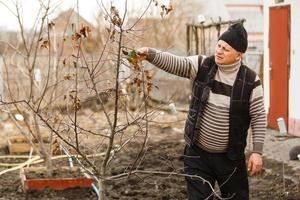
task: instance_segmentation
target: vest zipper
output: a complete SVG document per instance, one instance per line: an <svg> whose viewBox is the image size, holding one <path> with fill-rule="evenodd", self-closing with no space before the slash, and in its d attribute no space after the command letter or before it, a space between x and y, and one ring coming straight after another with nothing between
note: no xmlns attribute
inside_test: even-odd
<svg viewBox="0 0 300 200"><path fill-rule="evenodd" d="M247 70L248 69L244 68L244 74L243 83L241 95L240 100L242 100L244 91L245 80L246 78Z"/></svg>

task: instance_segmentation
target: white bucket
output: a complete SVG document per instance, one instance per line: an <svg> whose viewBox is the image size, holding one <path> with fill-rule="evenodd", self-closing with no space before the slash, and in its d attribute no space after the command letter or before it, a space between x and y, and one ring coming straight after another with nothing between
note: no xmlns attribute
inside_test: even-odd
<svg viewBox="0 0 300 200"><path fill-rule="evenodd" d="M286 135L287 133L287 129L286 128L284 119L281 117L277 119L277 123L279 128L280 134L281 135Z"/></svg>

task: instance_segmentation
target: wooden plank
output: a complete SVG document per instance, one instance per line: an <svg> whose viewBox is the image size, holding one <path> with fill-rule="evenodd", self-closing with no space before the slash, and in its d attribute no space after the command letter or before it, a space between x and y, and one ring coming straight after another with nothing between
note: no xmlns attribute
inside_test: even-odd
<svg viewBox="0 0 300 200"><path fill-rule="evenodd" d="M9 152L11 154L16 154L29 153L31 149L31 145L24 136L20 135L21 136L14 136L10 137L7 139ZM38 143L34 143L34 149L40 149L40 145ZM44 143L46 148L49 149L50 149L50 144L48 143ZM42 135L43 139L47 138L47 136L46 135Z"/></svg>
<svg viewBox="0 0 300 200"><path fill-rule="evenodd" d="M31 146L27 143L14 143L8 139L8 146L9 152L10 154L14 154L25 153L30 152Z"/></svg>

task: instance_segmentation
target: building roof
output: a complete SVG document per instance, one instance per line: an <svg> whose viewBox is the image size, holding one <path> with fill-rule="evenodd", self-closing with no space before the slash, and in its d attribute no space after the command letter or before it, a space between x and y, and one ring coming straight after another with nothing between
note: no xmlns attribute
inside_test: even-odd
<svg viewBox="0 0 300 200"><path fill-rule="evenodd" d="M63 11L58 14L52 21L56 24L56 27L60 27L63 28L69 25L74 24L80 28L82 25L87 26L88 26L92 29L94 28L93 25L81 16L73 9L69 9L64 11Z"/></svg>
<svg viewBox="0 0 300 200"><path fill-rule="evenodd" d="M231 21L232 20L239 19L243 18L246 19L245 26L248 32L257 33L263 32L263 11L262 6L263 8L263 0L225 0L222 2L224 2L226 6L230 16Z"/></svg>
<svg viewBox="0 0 300 200"><path fill-rule="evenodd" d="M222 21L223 20L228 20L229 18L229 16L223 0L215 0L211 1L203 0L186 0L185 2L184 0L183 6L186 6L186 14L190 15L192 17L196 17L199 15L203 15L207 21L207 19L213 19L214 21L218 21L221 16ZM187 2L190 1L189 3Z"/></svg>
<svg viewBox="0 0 300 200"><path fill-rule="evenodd" d="M174 9L174 12L181 13L179 14L186 17L189 19L188 23L196 23L198 15L202 15L207 19L212 19L216 21L218 21L220 16L223 20L228 20L229 18L228 13L224 4L223 0L215 0L211 1L203 0L186 0L184 1L177 1L172 4ZM161 11L159 7L151 7L147 13L145 14L145 18L156 18L160 19L160 11ZM137 7L136 10L138 9Z"/></svg>
<svg viewBox="0 0 300 200"><path fill-rule="evenodd" d="M260 4L258 5L263 5L263 0L223 0L223 1L226 5L229 4L241 4L246 5L244 4L251 5L255 5Z"/></svg>

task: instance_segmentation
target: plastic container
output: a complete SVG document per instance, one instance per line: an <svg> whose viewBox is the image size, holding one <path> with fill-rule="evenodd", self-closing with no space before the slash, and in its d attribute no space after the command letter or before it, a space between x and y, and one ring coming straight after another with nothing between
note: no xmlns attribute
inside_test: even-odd
<svg viewBox="0 0 300 200"><path fill-rule="evenodd" d="M287 134L287 131L284 119L281 117L277 119L277 122L280 134L281 135L283 136Z"/></svg>

